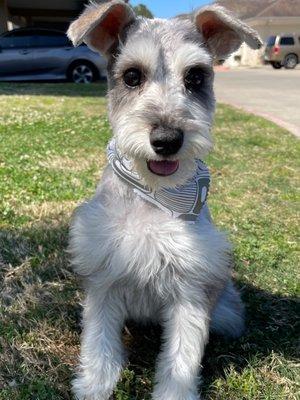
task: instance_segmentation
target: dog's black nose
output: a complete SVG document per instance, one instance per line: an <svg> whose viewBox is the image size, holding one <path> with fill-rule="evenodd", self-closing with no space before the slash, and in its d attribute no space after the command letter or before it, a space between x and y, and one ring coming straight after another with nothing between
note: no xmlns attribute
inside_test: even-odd
<svg viewBox="0 0 300 400"><path fill-rule="evenodd" d="M166 156L172 155L177 153L182 146L184 138L183 130L177 129L167 128L162 126L154 127L150 135L150 142L152 147L156 154Z"/></svg>

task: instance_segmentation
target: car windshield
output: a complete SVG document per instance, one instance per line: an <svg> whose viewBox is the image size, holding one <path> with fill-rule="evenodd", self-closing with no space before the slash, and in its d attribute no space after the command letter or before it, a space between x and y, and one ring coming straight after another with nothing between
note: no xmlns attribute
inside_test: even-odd
<svg viewBox="0 0 300 400"><path fill-rule="evenodd" d="M270 36L267 41L267 47L271 47L275 45L276 37L277 36Z"/></svg>
<svg viewBox="0 0 300 400"><path fill-rule="evenodd" d="M0 46L3 48L7 48L34 47L68 47L72 45L64 32L54 31L49 30L27 29L21 29L5 33L4 35L0 36Z"/></svg>

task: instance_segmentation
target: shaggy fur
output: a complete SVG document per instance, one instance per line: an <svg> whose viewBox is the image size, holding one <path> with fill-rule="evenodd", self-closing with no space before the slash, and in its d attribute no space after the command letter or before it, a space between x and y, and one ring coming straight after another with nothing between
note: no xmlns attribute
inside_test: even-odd
<svg viewBox="0 0 300 400"><path fill-rule="evenodd" d="M131 187L121 181L108 165L93 198L78 208L72 222L70 244L74 269L84 279L86 295L84 305L82 342L79 373L73 383L73 389L77 398L83 400L107 400L111 395L125 363L121 332L127 318L143 321L152 320L162 324L164 345L158 359L153 400L199 400L197 390L199 369L210 328L231 336L239 336L243 329L243 309L239 295L231 283L230 263L230 247L224 236L214 228L207 206L203 208L197 223L191 224L172 218L135 194ZM195 158L202 158L213 148L210 133L215 105L213 90L213 59L226 56L244 41L253 47L258 47L260 43L256 33L218 6L205 7L192 15L168 20L136 18L131 8L121 0L92 3L78 20L71 25L68 34L76 45L83 41L107 56L108 62L109 94L109 117L119 151L132 161L135 169L150 188L174 187L185 182L195 173ZM169 160L179 160L179 168L173 175L166 177L155 175L147 168L147 160L161 160L165 158L153 151L149 138L154 125L183 130L184 136L183 145L176 155L168 156ZM203 76L201 90L195 94L185 91L184 80L185 72L194 67L202 68ZM131 67L142 69L146 81L138 88L129 88L124 84L123 73Z"/></svg>

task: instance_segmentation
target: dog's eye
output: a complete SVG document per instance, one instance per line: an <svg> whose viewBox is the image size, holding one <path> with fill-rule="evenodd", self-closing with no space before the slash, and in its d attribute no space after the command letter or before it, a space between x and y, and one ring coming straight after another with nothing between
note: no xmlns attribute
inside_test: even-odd
<svg viewBox="0 0 300 400"><path fill-rule="evenodd" d="M136 87L141 85L142 81L142 73L139 69L135 68L131 68L127 70L126 70L123 76L124 81L127 86L132 87Z"/></svg>
<svg viewBox="0 0 300 400"><path fill-rule="evenodd" d="M194 67L190 69L189 69L186 74L184 79L185 87L189 90L193 92L197 91L201 88L204 78L204 72L198 67Z"/></svg>

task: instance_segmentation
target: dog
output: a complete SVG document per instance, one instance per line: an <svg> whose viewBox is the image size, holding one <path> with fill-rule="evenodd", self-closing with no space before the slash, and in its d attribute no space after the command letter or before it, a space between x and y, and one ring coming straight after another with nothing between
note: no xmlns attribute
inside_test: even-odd
<svg viewBox="0 0 300 400"><path fill-rule="evenodd" d="M213 89L213 65L216 60L224 60L244 42L254 49L261 47L261 41L257 33L220 6L215 5L203 7L189 15L182 15L169 20L138 18L131 7L122 0L91 2L81 16L70 25L68 35L75 46L85 42L90 48L103 54L107 59L109 119L114 136L108 147L108 163L94 197L80 206L75 213L71 224L69 249L72 255L72 264L84 283L83 327L79 370L72 386L76 399L95 400L108 400L112 394L125 362L125 353L122 341L122 330L126 320L151 321L162 325L163 344L158 359L152 398L156 400L198 400L199 370L210 330L237 338L244 329L243 306L238 291L234 288L231 277L231 249L226 237L215 228L210 215L206 200L210 182L209 170L202 161L212 148L211 130L215 108L215 99Z"/></svg>

